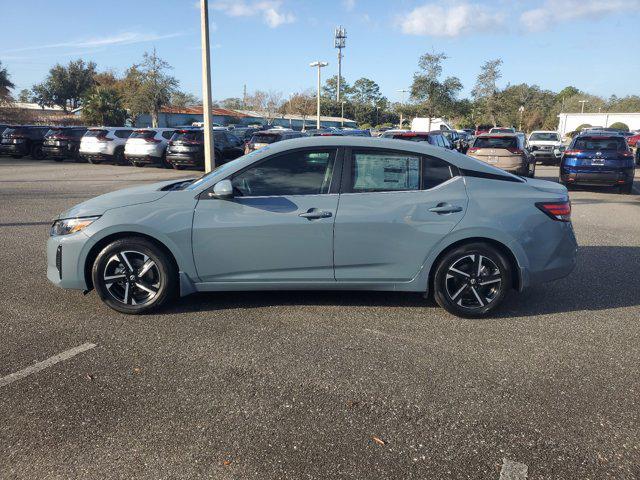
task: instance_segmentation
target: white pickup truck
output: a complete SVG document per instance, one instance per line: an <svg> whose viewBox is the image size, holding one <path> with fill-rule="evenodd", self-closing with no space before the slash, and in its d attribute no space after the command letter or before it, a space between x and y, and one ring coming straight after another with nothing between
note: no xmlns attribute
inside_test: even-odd
<svg viewBox="0 0 640 480"><path fill-rule="evenodd" d="M559 164L564 148L565 148L557 131L532 131L528 138L528 149L538 162L549 163Z"/></svg>

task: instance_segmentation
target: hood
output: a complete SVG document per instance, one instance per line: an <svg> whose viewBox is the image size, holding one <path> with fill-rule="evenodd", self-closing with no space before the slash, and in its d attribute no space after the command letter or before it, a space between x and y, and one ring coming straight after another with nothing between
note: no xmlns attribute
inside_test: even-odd
<svg viewBox="0 0 640 480"><path fill-rule="evenodd" d="M116 208L138 204L153 202L163 197L170 192L164 188L178 182L175 180L171 180L158 183L150 184L119 190L98 196L77 205L59 215L58 218L71 218L87 216L102 215L108 210Z"/></svg>

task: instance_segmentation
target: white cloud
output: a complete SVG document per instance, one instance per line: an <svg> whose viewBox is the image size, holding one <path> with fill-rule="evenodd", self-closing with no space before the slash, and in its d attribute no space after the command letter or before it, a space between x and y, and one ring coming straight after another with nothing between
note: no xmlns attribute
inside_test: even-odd
<svg viewBox="0 0 640 480"><path fill-rule="evenodd" d="M350 12L354 10L356 5L356 0L343 0L343 4L345 9Z"/></svg>
<svg viewBox="0 0 640 480"><path fill-rule="evenodd" d="M43 49L58 48L89 48L104 47L120 45L127 45L139 43L151 42L183 35L182 33L173 33L160 35L148 33L134 32L124 32L119 34L102 37L97 37L66 42L25 47L9 50L6 52L18 52Z"/></svg>
<svg viewBox="0 0 640 480"><path fill-rule="evenodd" d="M410 12L397 18L397 23L403 33L411 35L450 37L455 37L475 32L491 30L501 26L505 18L503 13L492 11L483 5L463 2L455 2L446 6L435 3L429 3L416 8Z"/></svg>
<svg viewBox="0 0 640 480"><path fill-rule="evenodd" d="M524 12L520 15L520 22L530 31L540 31L548 29L557 24L568 21L586 18L597 18L601 16L618 12L632 12L640 6L640 1L634 0L546 0L541 7L528 10Z"/></svg>
<svg viewBox="0 0 640 480"><path fill-rule="evenodd" d="M265 23L271 28L276 28L281 25L295 22L295 16L291 13L281 11L282 3L280 0L266 0L256 1L249 3L244 0L219 0L210 5L213 9L224 12L227 15L234 17L248 17L260 15Z"/></svg>

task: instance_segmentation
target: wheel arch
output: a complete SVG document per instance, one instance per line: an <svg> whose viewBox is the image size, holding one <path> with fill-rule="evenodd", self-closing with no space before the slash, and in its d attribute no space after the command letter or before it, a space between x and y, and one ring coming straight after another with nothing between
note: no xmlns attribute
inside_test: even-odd
<svg viewBox="0 0 640 480"><path fill-rule="evenodd" d="M173 263L178 273L179 271L179 265L174 254L164 243L153 237L143 233L132 231L123 231L110 234L101 239L93 245L86 256L83 268L84 279L88 290L93 290L92 271L93 265L100 251L105 247L114 241L124 238L136 237L145 239L164 252Z"/></svg>
<svg viewBox="0 0 640 480"><path fill-rule="evenodd" d="M448 245L439 253L431 264L428 277L428 291L430 295L433 293L435 272L440 261L450 251L463 245L473 243L485 243L490 245L503 253L508 260L513 273L512 278L512 286L516 291L521 291L524 285L524 280L522 277L522 270L514 253L506 244L493 238L477 236L475 237L469 237L455 241Z"/></svg>

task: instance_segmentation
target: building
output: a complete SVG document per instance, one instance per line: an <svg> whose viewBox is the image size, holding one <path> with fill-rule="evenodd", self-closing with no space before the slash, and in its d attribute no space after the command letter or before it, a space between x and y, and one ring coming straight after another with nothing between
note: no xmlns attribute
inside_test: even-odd
<svg viewBox="0 0 640 480"><path fill-rule="evenodd" d="M31 124L50 125L71 124L78 123L78 117L71 112L65 112L60 106L51 106L43 107L36 103L18 102L13 102L0 108L0 122L14 124Z"/></svg>
<svg viewBox="0 0 640 480"><path fill-rule="evenodd" d="M300 115L279 115L271 116L266 112L243 110L233 110L218 108L212 108L213 122L220 125L269 125L280 126L300 130L304 128L315 128L317 116L313 115L304 117ZM190 107L184 108L166 107L161 110L158 121L160 127L171 127L189 125L195 122L203 122L203 107ZM327 127L338 127L342 126L356 128L357 124L354 120L338 117L331 117L321 116L321 125ZM151 127L151 115L145 114L138 117L135 123L135 127Z"/></svg>
<svg viewBox="0 0 640 480"><path fill-rule="evenodd" d="M578 127L585 124L596 127L608 127L617 122L626 124L630 130L636 130L640 129L640 113L561 113L558 115L559 121L558 132L563 136L570 132L576 131Z"/></svg>

